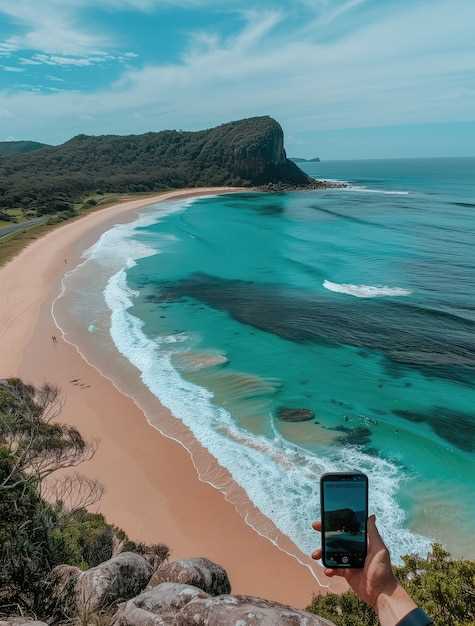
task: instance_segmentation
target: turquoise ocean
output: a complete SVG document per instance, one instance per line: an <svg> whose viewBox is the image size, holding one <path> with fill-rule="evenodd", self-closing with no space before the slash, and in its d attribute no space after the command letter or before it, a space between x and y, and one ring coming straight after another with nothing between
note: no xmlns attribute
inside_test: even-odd
<svg viewBox="0 0 475 626"><path fill-rule="evenodd" d="M75 342L75 330L89 329L90 347L80 345L90 360L113 378L113 359L125 359L135 380L130 391L140 405L140 385L169 408L182 428L171 434L193 451L180 433L187 429L244 491L253 505L304 552L314 549L316 541L309 524L319 516L319 476L328 470L362 470L370 477L370 506L396 559L408 552L426 553L431 542L439 541L457 555L475 556L475 159L415 159L306 163L301 166L313 177L348 182L348 188L271 194L244 192L162 203L146 208L134 222L112 227L85 253L81 264L67 275L54 312L67 337ZM282 419L283 409L305 409L306 421L292 422ZM212 468L207 467L206 479L214 483ZM267 534L256 517L256 530Z"/></svg>

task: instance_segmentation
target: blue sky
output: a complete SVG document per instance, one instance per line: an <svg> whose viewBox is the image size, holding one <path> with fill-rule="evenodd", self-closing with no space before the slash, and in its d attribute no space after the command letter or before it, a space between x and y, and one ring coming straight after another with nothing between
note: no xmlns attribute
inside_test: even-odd
<svg viewBox="0 0 475 626"><path fill-rule="evenodd" d="M287 151L292 156L332 158L374 158L416 156L475 156L475 0L259 0L258 4L243 0L0 0L0 140L25 138L59 144L76 134L137 133L168 128L199 129L242 117L269 114L281 122L285 132Z"/></svg>

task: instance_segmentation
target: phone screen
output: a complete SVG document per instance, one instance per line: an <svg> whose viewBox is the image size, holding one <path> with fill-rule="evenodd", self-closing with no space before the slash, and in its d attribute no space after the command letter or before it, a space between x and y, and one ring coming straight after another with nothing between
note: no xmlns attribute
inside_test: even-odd
<svg viewBox="0 0 475 626"><path fill-rule="evenodd" d="M363 567L366 555L367 543L368 491L368 480L364 474L355 473L353 474L328 474L323 476L321 482L322 536L322 560L325 566L330 568L341 567Z"/></svg>

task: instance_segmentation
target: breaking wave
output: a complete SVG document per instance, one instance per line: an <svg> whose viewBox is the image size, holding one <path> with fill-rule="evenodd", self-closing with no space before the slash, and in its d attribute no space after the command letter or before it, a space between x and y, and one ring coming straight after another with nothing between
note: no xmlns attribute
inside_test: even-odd
<svg viewBox="0 0 475 626"><path fill-rule="evenodd" d="M406 288L396 287L363 285L343 284L335 283L324 279L323 287L333 292L342 293L356 297L363 298L370 298L386 296L406 296L411 295L412 291Z"/></svg>

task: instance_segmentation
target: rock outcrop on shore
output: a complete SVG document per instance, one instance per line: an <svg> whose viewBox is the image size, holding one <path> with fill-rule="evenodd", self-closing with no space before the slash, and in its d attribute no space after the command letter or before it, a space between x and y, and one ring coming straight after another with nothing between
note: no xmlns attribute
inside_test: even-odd
<svg viewBox="0 0 475 626"><path fill-rule="evenodd" d="M175 626L219 626L223 625L258 626L334 626L331 622L315 615L273 602L250 596L238 596L225 595L209 598L197 598L188 603L176 616Z"/></svg>
<svg viewBox="0 0 475 626"><path fill-rule="evenodd" d="M94 623L93 615L102 615L104 624L114 626L236 626L332 626L331 622L310 613L252 596L231 595L231 585L226 571L219 565L205 558L195 558L162 563L154 573L148 560L139 554L124 552L101 564L84 572L66 565L55 568L48 583L50 595L54 600L54 606L49 623L60 623L65 619L79 619L79 623ZM0 622L0 626L43 626L43 622L29 621L23 618L13 618Z"/></svg>
<svg viewBox="0 0 475 626"><path fill-rule="evenodd" d="M123 552L93 568L83 571L76 567L62 565L53 569L47 582L51 604L50 611L55 615L69 616L77 613L84 614L107 609L121 601L129 599L141 593L152 577L153 569L147 559L140 555L132 552Z"/></svg>
<svg viewBox="0 0 475 626"><path fill-rule="evenodd" d="M142 591L148 583L153 573L152 567L145 558L140 555L130 552L124 552L101 564L82 573L79 577L76 584L76 599L79 607L91 611L105 608L112 605L120 599L127 599L133 597Z"/></svg>
<svg viewBox="0 0 475 626"><path fill-rule="evenodd" d="M220 566L205 558L193 558L195 559L179 560L168 563L164 563L160 566L150 582L152 586L167 582L173 582L191 585L200 589L211 595L227 594L231 592L231 586L226 571Z"/></svg>
<svg viewBox="0 0 475 626"><path fill-rule="evenodd" d="M209 594L194 586L172 582L166 582L152 588L129 601L120 605L114 619L115 626L151 626L176 623L176 616L185 606L194 600L208 598Z"/></svg>

